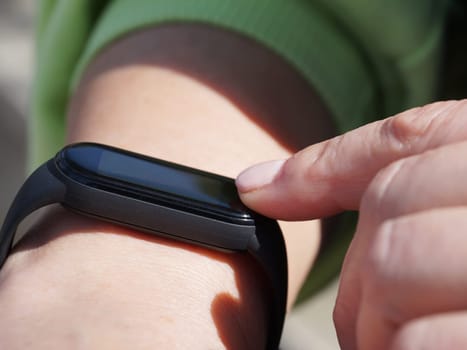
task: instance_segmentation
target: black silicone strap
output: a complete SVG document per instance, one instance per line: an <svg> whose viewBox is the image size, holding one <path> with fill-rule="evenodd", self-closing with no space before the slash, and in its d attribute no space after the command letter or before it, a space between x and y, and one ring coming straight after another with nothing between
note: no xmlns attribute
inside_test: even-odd
<svg viewBox="0 0 467 350"><path fill-rule="evenodd" d="M7 214L0 232L0 268L4 264L13 243L16 231L18 226L24 218L36 210L47 205L61 202L65 195L66 190L65 185L54 176L49 169L49 165L54 166L51 160L37 169L25 182L17 194Z"/></svg>
<svg viewBox="0 0 467 350"><path fill-rule="evenodd" d="M286 310L288 279L288 272L287 259L284 240L279 226L276 221L270 220L261 220L264 222L258 222L256 235L259 245L259 249L255 251L249 251L260 264L265 272L269 280L269 289L268 293L271 299L272 308L270 309L267 348L269 350L278 350L284 322Z"/></svg>

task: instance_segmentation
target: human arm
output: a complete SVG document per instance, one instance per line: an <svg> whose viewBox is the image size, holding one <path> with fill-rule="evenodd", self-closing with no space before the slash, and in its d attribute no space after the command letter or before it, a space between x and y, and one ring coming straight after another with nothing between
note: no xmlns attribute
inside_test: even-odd
<svg viewBox="0 0 467 350"><path fill-rule="evenodd" d="M464 277L466 248L464 231L467 226L465 217L467 198L464 181L466 171L466 101L448 101L410 110L388 119L373 123L323 143L311 146L283 162L272 167L266 164L246 171L237 181L244 202L264 214L283 219L298 219L322 217L344 210L359 210L359 222L355 236L344 263L339 293L334 314L338 336L343 349L464 349L467 342L464 331L467 320L465 308L466 281Z"/></svg>
<svg viewBox="0 0 467 350"><path fill-rule="evenodd" d="M48 215L33 230L8 260L1 273L2 281L0 300L5 311L3 333L0 338L6 348L23 347L34 339L36 348L61 348L79 344L85 347L115 348L117 341L122 348L154 348L198 347L261 348L265 342L266 314L261 276L253 261L242 256L228 255L162 239L149 239L138 233L60 211ZM179 25L151 29L128 36L100 54L89 67L72 100L69 115L68 142L97 141L227 175L233 176L243 167L260 159L290 154L290 143L304 141L310 136L301 132L304 122L314 124L319 113L309 105L309 96L314 96L308 85L280 59L244 38L208 27ZM306 273L316 251L319 238L316 222L284 229L288 243L291 284L291 303ZM285 124L276 110L289 110L292 115L309 115L309 119L288 120L289 130L276 126ZM211 44L218 48L213 58ZM34 298L29 298L30 289L35 289ZM307 252L303 251L303 243L308 242Z"/></svg>

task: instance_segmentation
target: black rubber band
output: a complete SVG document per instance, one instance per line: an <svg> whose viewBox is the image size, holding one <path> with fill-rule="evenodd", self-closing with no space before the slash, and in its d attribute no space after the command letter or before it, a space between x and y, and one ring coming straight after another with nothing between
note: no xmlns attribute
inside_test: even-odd
<svg viewBox="0 0 467 350"><path fill-rule="evenodd" d="M65 185L54 176L49 169L49 164L53 161L49 161L37 169L25 182L17 194L7 214L0 232L0 268L2 267L12 247L16 231L18 226L23 219L36 210L47 205L61 202L65 195L66 190ZM50 166L54 166L52 163Z"/></svg>
<svg viewBox="0 0 467 350"><path fill-rule="evenodd" d="M278 349L284 323L287 299L288 279L288 272L287 259L284 241L279 225L275 221L269 220L257 223L258 228L256 235L259 245L259 250L250 252L260 264L268 277L271 289L270 293L272 306L269 322L267 345L267 350L276 350Z"/></svg>

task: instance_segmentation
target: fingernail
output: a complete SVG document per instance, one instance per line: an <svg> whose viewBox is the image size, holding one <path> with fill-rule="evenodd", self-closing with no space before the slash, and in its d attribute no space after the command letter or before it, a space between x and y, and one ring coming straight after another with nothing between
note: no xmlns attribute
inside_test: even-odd
<svg viewBox="0 0 467 350"><path fill-rule="evenodd" d="M244 193L252 191L260 188L273 182L286 160L273 160L275 161L270 161L253 166L245 170L237 177L236 182L237 187L240 192Z"/></svg>

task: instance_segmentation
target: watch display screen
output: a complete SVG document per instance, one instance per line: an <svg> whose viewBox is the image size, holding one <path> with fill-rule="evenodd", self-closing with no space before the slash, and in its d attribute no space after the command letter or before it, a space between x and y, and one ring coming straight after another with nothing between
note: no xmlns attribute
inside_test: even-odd
<svg viewBox="0 0 467 350"><path fill-rule="evenodd" d="M247 219L251 217L248 211L239 199L234 181L231 179L164 161L97 144L78 144L64 149L59 156L59 166L67 168L67 174L71 172L87 179L98 185L108 185L136 193L142 191L153 199L194 211L198 210L220 212L242 219Z"/></svg>

